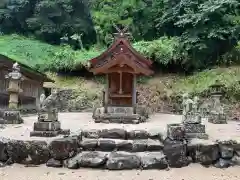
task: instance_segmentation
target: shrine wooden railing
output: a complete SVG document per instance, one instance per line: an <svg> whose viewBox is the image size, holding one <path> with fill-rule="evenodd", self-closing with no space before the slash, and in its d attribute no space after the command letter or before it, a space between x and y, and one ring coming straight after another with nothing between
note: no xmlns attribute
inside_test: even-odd
<svg viewBox="0 0 240 180"><path fill-rule="evenodd" d="M107 108L108 104L104 101L106 101L105 97L106 93L104 89L102 92L102 107L106 108L104 110L105 113L107 113ZM133 111L135 115L136 113L136 105L138 103L138 99L139 93L140 92L136 91L136 104L134 105L133 106L134 110Z"/></svg>

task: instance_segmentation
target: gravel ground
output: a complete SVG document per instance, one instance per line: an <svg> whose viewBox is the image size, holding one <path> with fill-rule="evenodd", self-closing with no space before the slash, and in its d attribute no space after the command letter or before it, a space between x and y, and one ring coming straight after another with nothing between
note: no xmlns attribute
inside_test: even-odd
<svg viewBox="0 0 240 180"><path fill-rule="evenodd" d="M152 130L157 131L166 134L166 130L167 124L172 123L176 123L181 122L181 116L177 115L163 114L156 114L151 117L148 122L135 125L131 124L114 124L94 123L91 117L93 113L59 113L59 120L61 121L63 129L69 129L73 132L82 129L97 129L120 128L124 128L128 130L136 129L141 130L139 129ZM240 122L233 121L229 121L228 124L214 124L208 123L204 118L203 122L206 126L206 131L209 136L209 140L228 140L232 139L236 140L240 142ZM50 141L55 138L30 137L30 132L32 131L34 122L38 120L36 116L31 116L27 117L24 117L24 125L8 125L4 129L0 129L0 137L4 137L13 139L26 140L46 140Z"/></svg>
<svg viewBox="0 0 240 180"><path fill-rule="evenodd" d="M0 169L0 179L3 180L204 180L240 180L240 167L233 167L223 170L224 169L209 168L205 168L200 165L194 164L187 167L176 169L170 169L169 171L163 170L150 170L142 171L138 170L120 171L116 171L81 169L77 170L59 169L48 168L44 166L38 167L26 167L19 165L15 164L12 166L10 166Z"/></svg>

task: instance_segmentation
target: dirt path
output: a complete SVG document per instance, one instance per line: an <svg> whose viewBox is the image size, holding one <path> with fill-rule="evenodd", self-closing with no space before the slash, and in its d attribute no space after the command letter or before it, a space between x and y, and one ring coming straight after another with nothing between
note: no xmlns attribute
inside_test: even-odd
<svg viewBox="0 0 240 180"><path fill-rule="evenodd" d="M225 170L213 168L205 168L199 165L195 164L189 166L184 168L176 169L172 169L168 171L162 170L150 170L142 171L138 170L122 171L110 171L102 170L82 169L76 170L60 169L48 168L44 166L40 167L31 167L27 168L23 166L14 164L15 165L7 167L0 169L0 179L3 180L57 180L240 180L240 167L232 167Z"/></svg>

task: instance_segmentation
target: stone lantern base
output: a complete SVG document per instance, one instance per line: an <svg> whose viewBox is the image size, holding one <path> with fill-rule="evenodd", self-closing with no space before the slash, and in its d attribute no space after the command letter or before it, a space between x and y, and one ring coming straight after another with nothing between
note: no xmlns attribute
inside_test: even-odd
<svg viewBox="0 0 240 180"><path fill-rule="evenodd" d="M21 119L20 111L18 110L12 110L8 109L10 110L3 110L1 114L2 114L0 118L0 124L20 124L24 122L22 118Z"/></svg>
<svg viewBox="0 0 240 180"><path fill-rule="evenodd" d="M54 137L60 135L68 135L70 134L70 130L69 129L65 130L61 129L61 123L58 121L57 114L52 115L54 116L47 116L49 115L45 112L39 112L38 115L38 121L34 123L33 131L31 133L30 131L30 136L43 137Z"/></svg>
<svg viewBox="0 0 240 180"><path fill-rule="evenodd" d="M34 125L34 131L30 132L30 136L43 137L54 137L60 135L68 135L70 134L70 130L69 129L65 130L61 129L61 123L58 121L54 121L56 122L35 122Z"/></svg>
<svg viewBox="0 0 240 180"><path fill-rule="evenodd" d="M227 119L225 114L216 113L214 112L210 112L208 119L208 122L215 124L227 124Z"/></svg>

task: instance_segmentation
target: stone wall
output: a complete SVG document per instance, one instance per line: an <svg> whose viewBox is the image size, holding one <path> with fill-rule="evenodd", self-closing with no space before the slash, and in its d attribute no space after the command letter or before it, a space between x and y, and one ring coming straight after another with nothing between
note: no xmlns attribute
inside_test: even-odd
<svg viewBox="0 0 240 180"><path fill-rule="evenodd" d="M105 130L94 132L79 132L66 137L53 140L49 143L42 141L29 141L2 139L0 141L0 165L2 166L17 163L28 165L34 164L35 165L46 164L50 167L65 167L71 169L77 169L82 167L97 168L103 168L111 170L134 169L157 169L178 168L187 166L191 163L199 163L206 167L210 166L214 166L217 168L225 168L232 166L240 165L240 143L233 141L210 142L209 140L204 140L194 139L186 142L182 141L174 141L167 138L164 139L160 134L148 134L144 131L131 132L127 132L121 129L114 129L110 130Z"/></svg>

